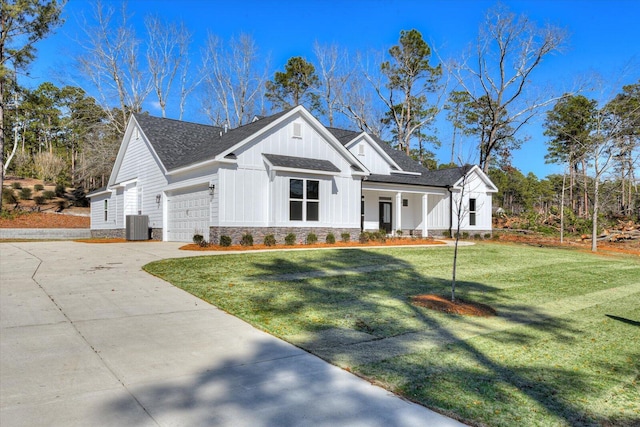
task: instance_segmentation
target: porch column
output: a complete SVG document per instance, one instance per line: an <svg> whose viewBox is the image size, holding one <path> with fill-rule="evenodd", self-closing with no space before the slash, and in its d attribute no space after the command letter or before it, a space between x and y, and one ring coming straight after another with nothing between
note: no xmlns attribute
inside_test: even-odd
<svg viewBox="0 0 640 427"><path fill-rule="evenodd" d="M402 192L397 192L396 195L395 199L396 203L396 223L395 230L402 230L401 212L402 208ZM394 230L391 231L394 232Z"/></svg>
<svg viewBox="0 0 640 427"><path fill-rule="evenodd" d="M423 194L422 199L422 217L423 227L422 234L424 238L428 237L428 194Z"/></svg>

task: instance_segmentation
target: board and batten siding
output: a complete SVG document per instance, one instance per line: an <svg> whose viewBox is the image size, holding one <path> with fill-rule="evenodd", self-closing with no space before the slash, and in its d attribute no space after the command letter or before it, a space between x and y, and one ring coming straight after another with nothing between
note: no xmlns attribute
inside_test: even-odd
<svg viewBox="0 0 640 427"><path fill-rule="evenodd" d="M221 168L219 173L220 201L217 226L270 227L274 226L313 227L334 227L355 228L359 226L360 180L351 176L351 165L338 150L321 135L312 125L299 115L295 115L290 119L280 124L263 135L235 151L238 165L234 168ZM289 221L289 178L313 179L320 181L320 221ZM307 173L277 172L274 176L270 176L263 153L315 159L328 160L343 172L333 176L315 174L311 171ZM300 124L301 138L293 135L293 122Z"/></svg>
<svg viewBox="0 0 640 427"><path fill-rule="evenodd" d="M461 228L467 231L486 231L492 229L492 194L488 192L486 185L478 175L477 173L472 173L467 180L467 188L465 191L463 203ZM476 226L469 225L469 215L468 211L469 205L469 199L476 198ZM453 195L453 226L457 226L457 202L460 196L460 192L454 190Z"/></svg>
<svg viewBox="0 0 640 427"><path fill-rule="evenodd" d="M238 169L220 168L218 176L218 184L217 188L219 204L217 208L217 225L225 227L231 226L263 227L268 226L268 215L269 179L265 168L250 168L238 166Z"/></svg>
<svg viewBox="0 0 640 427"><path fill-rule="evenodd" d="M449 198L448 194L437 195L435 194L428 194L428 229L436 229L441 230L449 228L450 217L449 212Z"/></svg>
<svg viewBox="0 0 640 427"><path fill-rule="evenodd" d="M387 160L381 156L379 152L368 142L364 136L361 136L357 141L350 145L349 151L373 174L379 174L388 175L392 172L390 166Z"/></svg>
<svg viewBox="0 0 640 427"><path fill-rule="evenodd" d="M138 214L138 193L142 195L141 204L141 214L149 216L149 226L153 228L163 228L162 193L167 184L167 180L160 165L153 154L148 144L139 132L131 132L129 143L114 183L120 183L135 180L135 200L131 200L133 192L125 191L125 202L126 208L122 212L122 218L116 218L117 227L123 228L126 214ZM161 203L156 203L156 195L161 195Z"/></svg>

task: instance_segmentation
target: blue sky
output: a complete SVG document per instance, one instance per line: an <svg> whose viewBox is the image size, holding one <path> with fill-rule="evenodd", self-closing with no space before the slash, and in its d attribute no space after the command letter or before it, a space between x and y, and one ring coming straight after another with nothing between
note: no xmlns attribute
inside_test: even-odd
<svg viewBox="0 0 640 427"><path fill-rule="evenodd" d="M283 69L285 63L292 55L313 58L312 49L315 40L323 44L335 43L352 51L386 50L397 42L401 30L418 29L428 43L437 49L443 58L457 57L475 39L487 9L495 5L495 1L451 0L447 1L353 0L262 1L174 0L129 0L128 10L133 13L132 23L141 26L144 16L151 13L170 21L182 20L194 34L194 44L201 45L209 31L226 40L240 33L250 33L263 53L270 53L272 71ZM550 87L559 92L574 86L577 78L597 73L605 77L605 96L621 90L621 85L637 82L640 77L640 1L634 0L533 0L533 1L503 1L513 12L524 13L539 24L549 23L565 28L570 35L564 53L547 58L534 77L537 85ZM57 84L66 83L50 76L74 72L72 59L77 52L78 21L82 14L90 16L93 2L86 0L69 0L63 12L66 22L56 33L38 44L38 58L32 66L30 79L21 83L32 87L51 79ZM562 173L561 166L544 164L546 149L541 117L524 128L522 135L530 138L514 156L512 163L524 173L533 172L540 178L552 173ZM438 135L443 142L443 148L439 153L440 161L447 161L451 132L446 123L438 123ZM205 122L204 117L193 111L188 119ZM103 0L105 4L119 5L120 1ZM597 99L602 92L585 93ZM151 114L161 114L149 108Z"/></svg>

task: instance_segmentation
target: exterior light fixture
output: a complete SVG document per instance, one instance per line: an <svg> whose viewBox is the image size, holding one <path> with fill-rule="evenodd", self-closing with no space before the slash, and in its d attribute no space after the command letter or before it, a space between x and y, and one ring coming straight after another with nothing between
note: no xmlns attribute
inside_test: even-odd
<svg viewBox="0 0 640 427"><path fill-rule="evenodd" d="M157 194L156 197L156 203L159 204L160 204L161 200L161 194Z"/></svg>
<svg viewBox="0 0 640 427"><path fill-rule="evenodd" d="M215 185L214 184L210 184L209 187L208 186L210 196L213 196L214 194L215 189Z"/></svg>

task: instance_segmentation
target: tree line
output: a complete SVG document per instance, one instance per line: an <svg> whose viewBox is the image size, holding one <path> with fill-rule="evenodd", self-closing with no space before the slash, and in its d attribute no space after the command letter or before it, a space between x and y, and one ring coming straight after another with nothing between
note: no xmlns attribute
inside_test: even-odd
<svg viewBox="0 0 640 427"><path fill-rule="evenodd" d="M638 160L638 84L623 86L604 102L584 97L577 88L557 94L536 87L537 72L546 56L560 52L568 42L565 30L554 26L541 26L501 5L490 9L469 51L452 60L439 59L417 29L401 31L397 44L385 51L353 53L337 45L314 44L312 58L292 57L270 76L270 61L250 36L242 34L227 41L209 33L199 55L194 53L193 33L182 23L164 21L155 15L145 16L142 33L135 31L124 3L120 9L96 2L92 16L85 17L78 42L81 52L76 59L81 84L56 86L48 81L32 90L18 84L35 54L34 44L60 25L61 2L42 0L3 1L0 33L2 112L2 169L11 173L53 181L61 179L90 190L106 184L129 114L141 112L152 102L163 116L181 119L196 108L211 124L233 128L248 123L253 117L303 104L327 125L365 131L377 135L427 167L434 168L473 161L492 177L501 190L496 204L512 212L532 212L565 205L578 218L594 217L602 206L607 212L630 216L638 212L636 167ZM567 173L559 188L557 175L545 178L525 177L510 165L511 155L526 140L525 127L538 114L546 114L547 162L565 165ZM450 158L439 163L432 150L442 144L435 129L437 115L445 115L452 130ZM463 155L465 142L472 150Z"/></svg>

